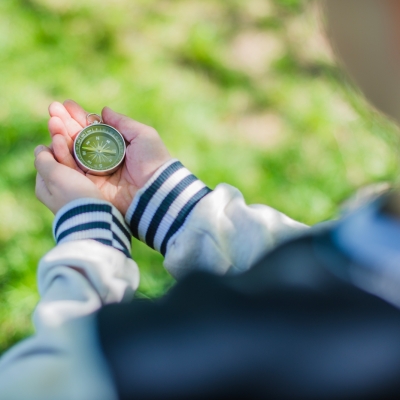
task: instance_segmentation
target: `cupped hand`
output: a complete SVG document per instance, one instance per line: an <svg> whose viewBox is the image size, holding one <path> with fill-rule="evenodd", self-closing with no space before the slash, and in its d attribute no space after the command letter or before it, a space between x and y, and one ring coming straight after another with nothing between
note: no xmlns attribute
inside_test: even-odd
<svg viewBox="0 0 400 400"><path fill-rule="evenodd" d="M52 148L54 155L58 162L78 172L87 179L87 185L95 184L106 200L111 202L124 215L138 190L144 186L158 168L172 158L155 129L140 123L114 111L107 107L103 109L102 114L103 122L116 128L123 136L127 143L126 157L122 167L111 175L105 176L97 176L85 173L78 167L73 156L73 143L76 136L86 125L86 117L88 113L74 101L68 100L63 103L55 102L50 105L49 110L50 117L49 124L49 129L52 139Z"/></svg>
<svg viewBox="0 0 400 400"><path fill-rule="evenodd" d="M36 190L36 197L51 210L55 214L65 205L71 201L83 198L92 198L104 200L105 199L98 187L79 172L57 162L51 150L45 146L40 145L35 150L35 168L37 169Z"/></svg>

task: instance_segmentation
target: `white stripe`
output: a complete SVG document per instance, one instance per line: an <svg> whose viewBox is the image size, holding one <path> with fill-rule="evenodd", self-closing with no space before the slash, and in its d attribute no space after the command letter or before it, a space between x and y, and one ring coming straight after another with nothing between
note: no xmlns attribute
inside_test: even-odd
<svg viewBox="0 0 400 400"><path fill-rule="evenodd" d="M173 164L179 160L175 159L171 159L171 160L167 162L157 170L143 188L140 189L136 194L131 204L128 209L126 214L125 217L126 222L129 224L140 200L142 194L158 179L161 174Z"/></svg>
<svg viewBox="0 0 400 400"><path fill-rule="evenodd" d="M201 180L197 180L185 189L177 198L171 206L159 225L157 232L154 239L154 246L156 250L160 251L161 246L164 239L169 229L184 206L200 191L206 186Z"/></svg>
<svg viewBox="0 0 400 400"><path fill-rule="evenodd" d="M82 199L75 200L70 202L60 209L57 213L53 222L53 236L55 233L55 227L56 227L59 220L64 214L73 209L80 206L89 206L94 204L99 205L105 205L113 207L112 204L106 201L97 199L89 198L80 198Z"/></svg>
<svg viewBox="0 0 400 400"><path fill-rule="evenodd" d="M151 200L148 204L144 212L140 221L138 229L139 233L140 240L144 241L146 233L155 213L156 213L162 202L169 193L185 178L192 173L184 167L173 174L159 189L154 195Z"/></svg>
<svg viewBox="0 0 400 400"><path fill-rule="evenodd" d="M121 224L121 225L125 227L128 233L129 232L130 234L130 230L125 221L124 218L120 212L114 207L112 209L112 214Z"/></svg>
<svg viewBox="0 0 400 400"><path fill-rule="evenodd" d="M111 230L103 229L95 228L97 229L92 229L83 231L75 232L68 235L59 241L58 244L75 240L94 239L104 239L112 241L113 239Z"/></svg>
<svg viewBox="0 0 400 400"><path fill-rule="evenodd" d="M112 222L112 230L121 240L126 245L127 249L130 249L131 245L130 238L128 239L125 234L119 227L115 222ZM112 211L114 218L115 216L120 223L125 229L128 234L131 235L130 229L127 225L122 215L119 211L114 208L113 209Z"/></svg>
<svg viewBox="0 0 400 400"><path fill-rule="evenodd" d="M118 226L114 223L112 225L112 231L125 245L128 250L131 246L131 244L130 242L125 235Z"/></svg>
<svg viewBox="0 0 400 400"><path fill-rule="evenodd" d="M114 239L113 238L112 245L112 246L120 250L125 251L129 251L129 248L124 248L119 242Z"/></svg>
<svg viewBox="0 0 400 400"><path fill-rule="evenodd" d="M87 212L75 216L68 219L61 224L58 229L57 233L57 237L62 233L67 230L76 226L88 223L97 222L104 222L109 223L111 228L112 220L112 215L107 212Z"/></svg>

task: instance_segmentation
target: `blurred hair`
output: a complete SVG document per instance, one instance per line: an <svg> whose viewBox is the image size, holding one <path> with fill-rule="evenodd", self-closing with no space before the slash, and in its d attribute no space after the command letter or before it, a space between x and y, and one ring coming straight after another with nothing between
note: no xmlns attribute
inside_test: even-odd
<svg viewBox="0 0 400 400"><path fill-rule="evenodd" d="M338 58L352 79L361 90L373 106L382 112L400 122L400 64L397 58L394 37L394 25L385 0L322 0L322 10L326 26L326 31L334 51Z"/></svg>

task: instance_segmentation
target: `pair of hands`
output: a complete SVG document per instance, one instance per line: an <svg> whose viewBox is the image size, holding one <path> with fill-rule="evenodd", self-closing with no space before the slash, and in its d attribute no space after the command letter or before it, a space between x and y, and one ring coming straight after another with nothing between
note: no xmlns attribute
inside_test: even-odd
<svg viewBox="0 0 400 400"><path fill-rule="evenodd" d="M49 108L49 129L52 140L51 148L42 145L35 148L35 166L37 170L36 189L36 197L54 213L71 201L83 198L92 198L110 201L124 216L138 190L147 182L158 168L172 158L155 129L133 120L106 107L102 112L103 122L114 127L123 135L127 143L126 157L123 166L110 176L96 176L85 173L77 166L73 156L73 143L76 136L86 125L86 117L88 113L80 106L72 100L67 100L63 104L56 102L52 103Z"/></svg>

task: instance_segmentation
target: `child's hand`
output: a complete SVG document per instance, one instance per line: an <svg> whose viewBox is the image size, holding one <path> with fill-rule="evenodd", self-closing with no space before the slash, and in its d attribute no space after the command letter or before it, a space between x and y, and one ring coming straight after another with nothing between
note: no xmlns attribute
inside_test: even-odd
<svg viewBox="0 0 400 400"><path fill-rule="evenodd" d="M71 201L83 198L95 198L105 200L99 188L83 175L76 171L57 162L52 153L46 146L38 146L35 150L35 166L38 172L36 182L36 197L43 203L55 214L65 205Z"/></svg>
<svg viewBox="0 0 400 400"><path fill-rule="evenodd" d="M122 167L113 174L108 176L96 176L89 174L84 174L77 165L72 155L73 151L73 141L78 132L86 126L86 112L75 102L68 100L63 104L55 102L50 105L49 110L50 115L49 128L53 140L52 144L54 155L59 162L83 174L100 189L105 199L115 205L121 213L125 214L137 191L148 181L155 171L171 158L166 148L158 134L154 129L115 112L108 108L103 109L102 116L104 123L115 127L124 137L128 141L125 161Z"/></svg>

